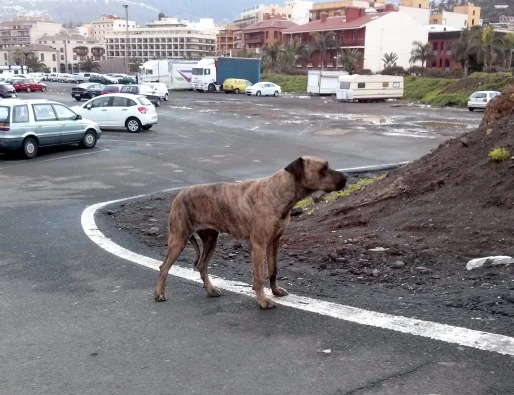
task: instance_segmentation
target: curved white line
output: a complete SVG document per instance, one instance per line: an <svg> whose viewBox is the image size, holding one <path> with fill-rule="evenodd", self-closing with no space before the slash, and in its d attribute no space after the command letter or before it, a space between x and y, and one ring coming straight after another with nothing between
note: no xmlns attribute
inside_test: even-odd
<svg viewBox="0 0 514 395"><path fill-rule="evenodd" d="M391 330L441 341L506 355L514 355L514 338L502 335L485 332L433 322L376 312L302 296L291 294L284 298L273 298L278 304L350 322ZM84 232L92 241L105 250L119 257L154 270L159 270L160 261L133 252L118 245L104 235L98 228L95 222L95 215L98 210L112 204L143 197L149 195L140 195L127 198L100 203L88 207L82 212L81 221ZM218 277L211 276L215 285L225 290L254 298L255 294L250 285L242 282L229 280ZM190 281L201 283L198 273L192 270L174 265L171 271L171 275ZM179 190L183 188L174 188L165 191ZM272 297L270 290L266 289L266 293Z"/></svg>

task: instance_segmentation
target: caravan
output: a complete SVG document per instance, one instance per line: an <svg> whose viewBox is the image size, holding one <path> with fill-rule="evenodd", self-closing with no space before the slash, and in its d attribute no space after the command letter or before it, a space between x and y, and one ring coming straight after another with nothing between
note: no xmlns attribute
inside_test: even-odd
<svg viewBox="0 0 514 395"><path fill-rule="evenodd" d="M192 90L192 69L197 63L197 61L182 60L153 60L145 62L140 69L139 78L139 83L164 83L169 90Z"/></svg>
<svg viewBox="0 0 514 395"><path fill-rule="evenodd" d="M308 70L307 92L312 95L335 95L337 88L339 84L338 77L342 75L348 75L348 72L344 71L330 71Z"/></svg>
<svg viewBox="0 0 514 395"><path fill-rule="evenodd" d="M377 75L342 75L338 77L338 81L339 85L336 91L336 97L338 101L371 101L391 99L397 98L398 99L403 97L404 85L404 78L401 76Z"/></svg>

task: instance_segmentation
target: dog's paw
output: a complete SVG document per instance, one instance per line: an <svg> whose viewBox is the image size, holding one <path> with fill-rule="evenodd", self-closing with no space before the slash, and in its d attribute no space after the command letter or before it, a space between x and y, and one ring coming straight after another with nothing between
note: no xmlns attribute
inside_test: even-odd
<svg viewBox="0 0 514 395"><path fill-rule="evenodd" d="M217 288L213 286L212 286L208 289L206 289L206 291L209 297L219 297L221 295L221 291Z"/></svg>
<svg viewBox="0 0 514 395"><path fill-rule="evenodd" d="M276 286L278 287L273 288L272 291L273 295L277 296L278 297L283 297L288 295L288 291L286 289Z"/></svg>
<svg viewBox="0 0 514 395"><path fill-rule="evenodd" d="M266 298L261 301L258 301L258 303L261 309L272 309L277 307L275 302L273 300Z"/></svg>
<svg viewBox="0 0 514 395"><path fill-rule="evenodd" d="M156 302L163 302L167 300L165 295L163 294L155 294L154 298Z"/></svg>

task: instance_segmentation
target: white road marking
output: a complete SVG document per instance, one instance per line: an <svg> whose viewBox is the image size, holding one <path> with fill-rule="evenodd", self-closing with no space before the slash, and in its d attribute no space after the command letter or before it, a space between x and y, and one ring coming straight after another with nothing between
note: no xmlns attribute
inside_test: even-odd
<svg viewBox="0 0 514 395"><path fill-rule="evenodd" d="M148 141L140 140L142 141L130 140L124 140L106 139L102 139L102 142L112 142L131 143L137 143L152 144L171 145L176 145L180 143L165 142L155 141Z"/></svg>
<svg viewBox="0 0 514 395"><path fill-rule="evenodd" d="M284 298L274 298L278 304L354 323L392 330L445 342L506 355L514 355L514 338L503 335L496 334L411 318L376 312L302 296L291 294ZM104 235L98 228L95 222L95 214L99 209L115 203L140 198L149 195L140 195L101 203L87 207L83 212L81 218L82 227L87 236L100 247L116 256L151 269L158 271L161 261L135 253L118 245ZM215 285L225 290L254 298L255 294L250 285L242 282L229 280L214 276L211 277ZM173 276L197 283L201 283L198 273L191 269L181 267L174 265L170 273ZM173 188L165 191L175 191L183 188ZM270 290L266 289L266 293L272 297Z"/></svg>

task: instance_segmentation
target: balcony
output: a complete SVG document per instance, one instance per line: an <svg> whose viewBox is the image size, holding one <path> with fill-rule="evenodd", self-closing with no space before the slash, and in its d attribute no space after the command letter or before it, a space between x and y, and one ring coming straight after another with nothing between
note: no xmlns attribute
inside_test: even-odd
<svg viewBox="0 0 514 395"><path fill-rule="evenodd" d="M244 40L245 44L259 44L264 42L264 36L262 35L251 35L253 36L247 35L249 36L245 36Z"/></svg>
<svg viewBox="0 0 514 395"><path fill-rule="evenodd" d="M365 39L363 38L354 38L356 39L350 38L344 38L340 40L340 46L345 47L364 47L365 43Z"/></svg>
<svg viewBox="0 0 514 395"><path fill-rule="evenodd" d="M105 55L105 49L100 47L93 47L91 50L92 55L96 57L100 57Z"/></svg>
<svg viewBox="0 0 514 395"><path fill-rule="evenodd" d="M89 52L89 50L88 48L83 46L78 46L80 47L75 47L73 51L79 56L87 56Z"/></svg>

